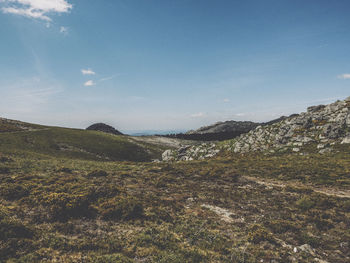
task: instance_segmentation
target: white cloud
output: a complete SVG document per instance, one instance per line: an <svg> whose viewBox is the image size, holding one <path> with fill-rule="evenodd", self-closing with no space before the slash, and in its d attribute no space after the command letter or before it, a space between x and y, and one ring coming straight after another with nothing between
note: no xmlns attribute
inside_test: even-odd
<svg viewBox="0 0 350 263"><path fill-rule="evenodd" d="M92 86L96 85L93 80L89 80L83 84L85 85L83 86L89 87L87 86Z"/></svg>
<svg viewBox="0 0 350 263"><path fill-rule="evenodd" d="M7 13L19 15L35 19L40 19L49 22L53 20L49 17L49 14L57 13L57 14L69 12L73 6L66 0L0 0L0 2L5 6L1 8L3 13Z"/></svg>
<svg viewBox="0 0 350 263"><path fill-rule="evenodd" d="M65 35L69 34L68 33L68 28L63 26L61 26L60 29L60 33L64 34Z"/></svg>
<svg viewBox="0 0 350 263"><path fill-rule="evenodd" d="M200 118L205 116L206 115L202 112L198 112L200 113L195 113L191 115L190 116L190 117L195 118Z"/></svg>
<svg viewBox="0 0 350 263"><path fill-rule="evenodd" d="M337 78L342 79L350 79L350 74L342 74L337 76L339 77Z"/></svg>
<svg viewBox="0 0 350 263"><path fill-rule="evenodd" d="M82 69L81 71L83 75L95 75L96 73L91 69Z"/></svg>
<svg viewBox="0 0 350 263"><path fill-rule="evenodd" d="M222 100L224 101L222 102L226 103L230 102L230 100L226 98Z"/></svg>

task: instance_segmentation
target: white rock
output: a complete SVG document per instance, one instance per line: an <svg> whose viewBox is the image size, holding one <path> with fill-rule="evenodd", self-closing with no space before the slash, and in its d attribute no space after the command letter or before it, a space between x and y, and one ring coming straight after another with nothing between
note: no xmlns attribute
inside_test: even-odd
<svg viewBox="0 0 350 263"><path fill-rule="evenodd" d="M169 161L174 159L173 155L173 151L169 149L167 150L164 152L163 152L162 156L162 160L165 161Z"/></svg>
<svg viewBox="0 0 350 263"><path fill-rule="evenodd" d="M313 255L315 255L313 248L308 244L305 244L298 247L299 250L307 253Z"/></svg>
<svg viewBox="0 0 350 263"><path fill-rule="evenodd" d="M330 148L326 148L321 150L318 152L321 154L329 153L332 152L332 149Z"/></svg>
<svg viewBox="0 0 350 263"><path fill-rule="evenodd" d="M350 142L350 136L348 136L344 138L341 142L341 144L349 144Z"/></svg>
<svg viewBox="0 0 350 263"><path fill-rule="evenodd" d="M294 141L293 146L300 146L298 147L303 146L303 143L301 142L295 142Z"/></svg>

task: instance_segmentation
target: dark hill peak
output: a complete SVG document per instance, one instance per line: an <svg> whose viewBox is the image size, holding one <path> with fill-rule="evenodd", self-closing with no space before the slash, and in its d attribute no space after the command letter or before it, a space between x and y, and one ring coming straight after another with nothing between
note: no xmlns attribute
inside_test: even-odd
<svg viewBox="0 0 350 263"><path fill-rule="evenodd" d="M118 135L122 135L122 133L117 130L113 127L109 125L102 123L96 123L86 128L86 130L90 130L103 132Z"/></svg>

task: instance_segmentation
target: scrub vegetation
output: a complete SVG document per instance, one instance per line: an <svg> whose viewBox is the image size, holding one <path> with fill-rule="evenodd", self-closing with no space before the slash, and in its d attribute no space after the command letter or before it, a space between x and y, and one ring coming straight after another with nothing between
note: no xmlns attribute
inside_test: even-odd
<svg viewBox="0 0 350 263"><path fill-rule="evenodd" d="M252 153L234 155L222 153L212 159L188 162L148 162L151 158L148 152L162 151L153 145L143 146L130 142L126 136L107 135L96 132L57 128L44 128L30 131L0 133L0 262L264 262L349 262L350 252L350 198L347 194L350 182L350 148L345 145L330 154L312 153L306 156L289 153L264 154ZM62 150L62 144L85 151Z"/></svg>

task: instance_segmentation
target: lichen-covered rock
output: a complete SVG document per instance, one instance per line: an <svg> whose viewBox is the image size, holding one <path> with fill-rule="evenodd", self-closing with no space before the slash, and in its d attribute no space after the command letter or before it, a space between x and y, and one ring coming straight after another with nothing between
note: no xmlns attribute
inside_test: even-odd
<svg viewBox="0 0 350 263"><path fill-rule="evenodd" d="M286 151L288 150L297 154L303 154L303 148L312 143L316 144L315 149L322 154L332 152L330 145L350 143L350 97L342 101L337 101L328 105L321 105L309 107L306 112L301 113L282 118L279 122L273 122L269 125L262 125L258 126L254 129L231 140L225 141L221 146L210 143L206 143L179 149L175 159L188 160L189 158L196 159L200 159L211 158L215 156L221 151L226 151L234 153L245 153L255 151L266 151L270 153L277 151Z"/></svg>
<svg viewBox="0 0 350 263"><path fill-rule="evenodd" d="M163 152L162 156L162 160L165 161L170 161L175 159L174 156L174 154L172 150L169 149L167 150L164 152Z"/></svg>

